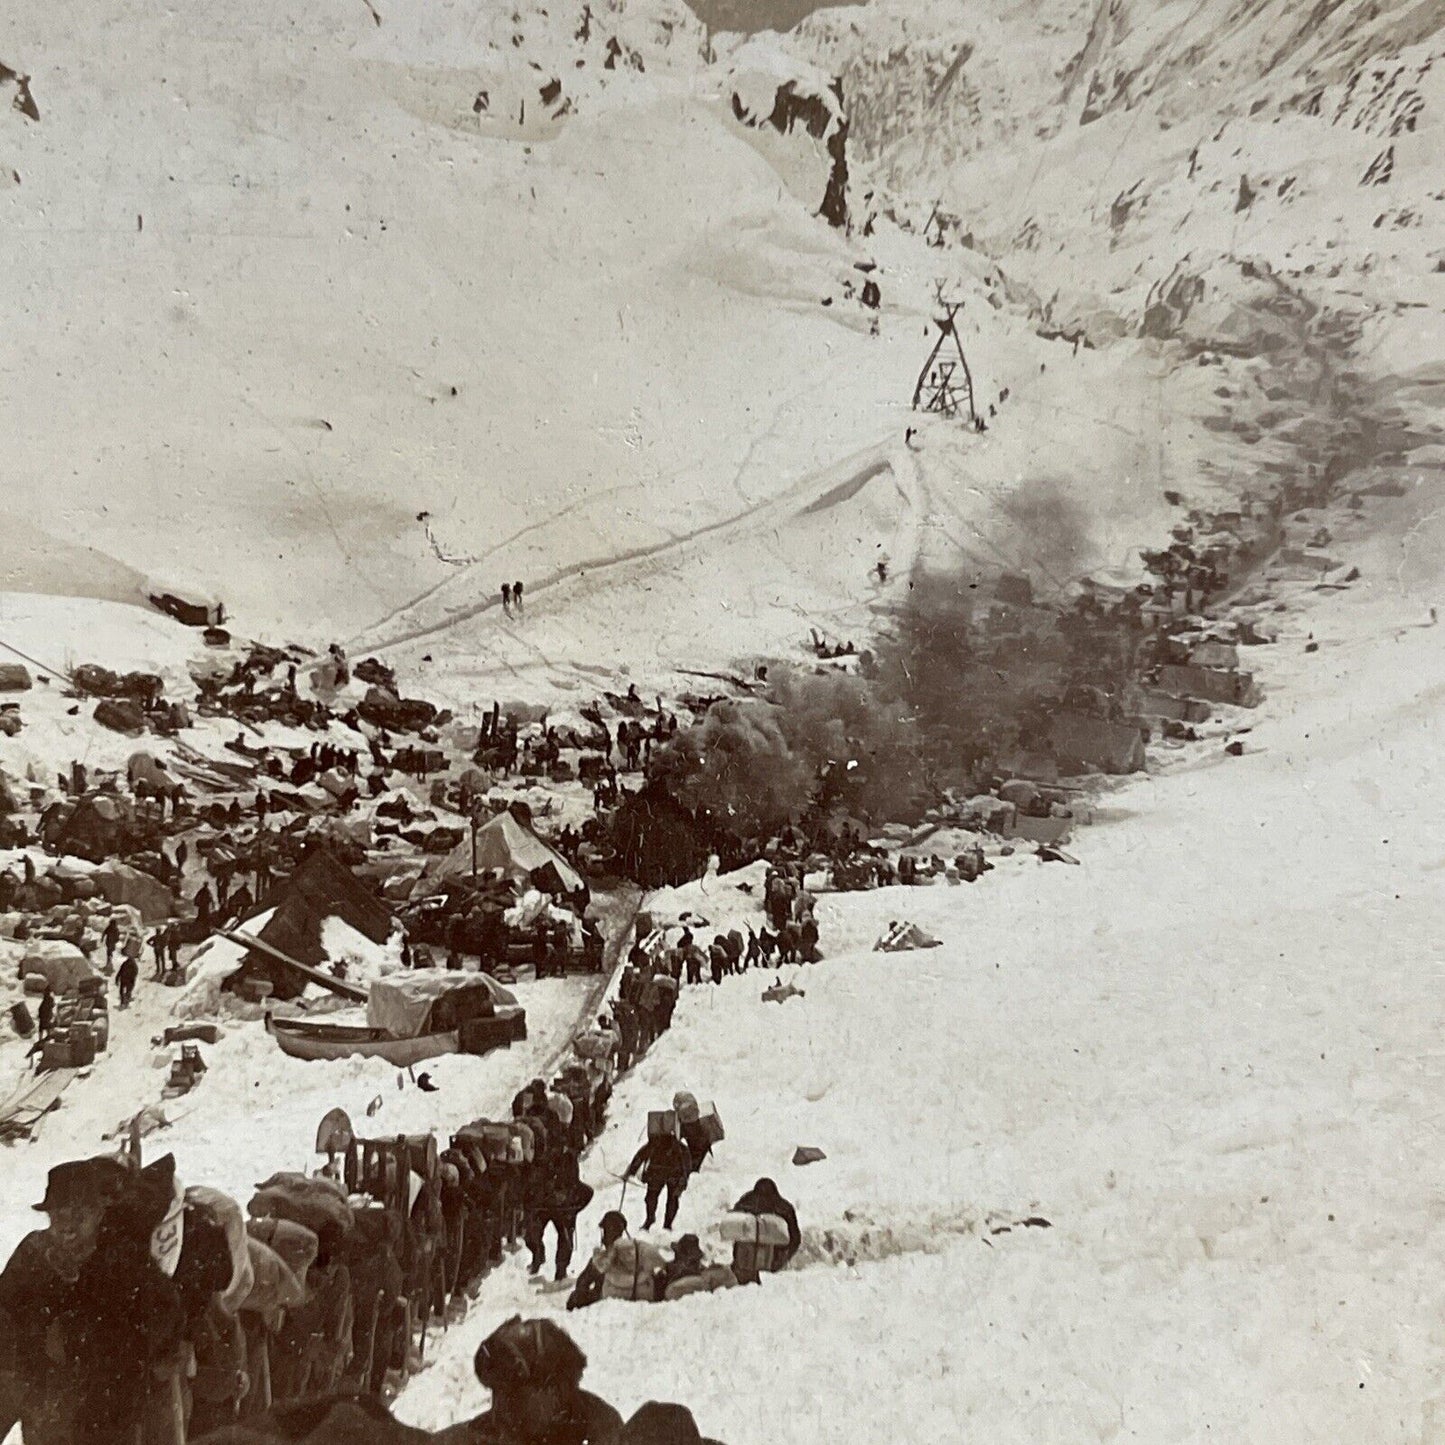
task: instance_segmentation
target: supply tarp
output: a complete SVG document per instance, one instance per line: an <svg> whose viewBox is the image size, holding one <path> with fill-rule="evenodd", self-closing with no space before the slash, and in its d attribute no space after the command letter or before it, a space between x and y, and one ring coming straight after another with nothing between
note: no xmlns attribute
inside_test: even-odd
<svg viewBox="0 0 1445 1445"><path fill-rule="evenodd" d="M495 1007L516 1006L516 996L488 974L425 970L378 980L372 984L368 997L367 1018L369 1027L383 1029L395 1038L414 1038L426 1031L435 1003L448 995L470 991L487 991Z"/></svg>

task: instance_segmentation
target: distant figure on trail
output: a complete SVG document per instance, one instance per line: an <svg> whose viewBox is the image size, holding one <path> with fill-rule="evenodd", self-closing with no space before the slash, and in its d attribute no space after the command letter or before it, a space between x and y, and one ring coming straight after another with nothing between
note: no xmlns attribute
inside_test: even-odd
<svg viewBox="0 0 1445 1445"><path fill-rule="evenodd" d="M139 972L136 960L133 955L125 955L116 973L116 980L118 987L120 1008L128 1008L132 999Z"/></svg>
<svg viewBox="0 0 1445 1445"><path fill-rule="evenodd" d="M888 574L888 569L886 561L880 559L874 568L880 583L886 583Z"/></svg>
<svg viewBox="0 0 1445 1445"><path fill-rule="evenodd" d="M502 598L502 604L504 612L508 616L512 615L512 602L513 592L511 584L504 583L501 590Z"/></svg>
<svg viewBox="0 0 1445 1445"><path fill-rule="evenodd" d="M42 1042L48 1038L52 1031L56 1005L55 997L52 988L47 985L41 999L38 1010L38 1041Z"/></svg>
<svg viewBox="0 0 1445 1445"><path fill-rule="evenodd" d="M522 615L524 611L523 601L524 593L523 583L520 581L516 581L512 584L512 588L515 610L518 616Z"/></svg>

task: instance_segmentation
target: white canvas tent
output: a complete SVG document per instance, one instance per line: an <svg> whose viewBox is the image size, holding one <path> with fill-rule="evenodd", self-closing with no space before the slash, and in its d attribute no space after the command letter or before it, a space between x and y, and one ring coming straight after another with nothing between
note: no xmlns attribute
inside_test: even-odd
<svg viewBox="0 0 1445 1445"><path fill-rule="evenodd" d="M479 877L493 870L500 870L504 877L525 887L536 870L550 865L555 868L567 893L576 892L585 886L581 877L562 855L548 845L510 812L503 812L481 827L476 834L476 872ZM447 878L471 876L473 863L473 840L469 834L439 863L426 879L432 890Z"/></svg>

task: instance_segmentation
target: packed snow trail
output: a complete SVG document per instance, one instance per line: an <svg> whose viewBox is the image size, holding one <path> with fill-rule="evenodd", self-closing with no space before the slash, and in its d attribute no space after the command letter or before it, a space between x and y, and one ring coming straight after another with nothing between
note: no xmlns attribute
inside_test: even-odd
<svg viewBox="0 0 1445 1445"><path fill-rule="evenodd" d="M537 580L526 582L527 603L583 576L606 585L615 571L662 560L701 541L755 525L765 516L802 515L833 500L844 500L889 464L893 444L885 439L796 483L784 493L758 502L736 513L659 542L591 558L564 566ZM349 641L352 648L383 652L445 632L475 618L501 609L498 586L474 576L447 580L409 602ZM388 631L385 624L422 603L430 603L444 585L481 593L480 599L448 610L436 621L419 623L399 631ZM841 472L847 475L843 483L835 480ZM467 569L473 575L480 564Z"/></svg>

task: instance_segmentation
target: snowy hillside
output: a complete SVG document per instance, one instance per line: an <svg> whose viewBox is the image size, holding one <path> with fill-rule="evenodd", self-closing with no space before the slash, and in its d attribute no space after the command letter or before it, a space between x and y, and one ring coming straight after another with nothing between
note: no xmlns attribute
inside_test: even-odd
<svg viewBox="0 0 1445 1445"><path fill-rule="evenodd" d="M1375 380L1401 385L1397 358L1437 302L1438 82L1424 20L1400 5L1366 23L1354 5L1303 28L1288 6L919 7L901 2L819 12L788 37L716 36L708 65L696 16L665 1L480 13L457 5L323 5L281 15L204 3L177 20L113 0L77 13L22 1L0 17L0 56L28 75L39 118L5 111L0 146L9 181L0 197L15 256L5 306L8 508L56 542L12 541L5 583L132 598L136 575L159 570L221 595L250 630L394 643L474 620L517 575L537 587L737 521L861 450L900 438L939 288L959 298L983 406L1007 392L981 471L1011 482L1132 483L1134 497L1193 488L1204 473L1238 490L1260 449L1227 434L1286 294L1341 309ZM851 156L852 239L816 219L826 160L818 138L745 124L763 80L817 90L842 77ZM835 607L867 611L866 576L881 541L860 526ZM929 487L953 508L975 485L968 458L950 460ZM858 304L861 261L882 265L877 318ZM516 652L487 616L457 646ZM1259 401L1266 424L1300 427L1299 405ZM1233 374L1204 382L1174 336ZM1116 567L1136 538L1087 558ZM60 552L70 541L99 549L120 562ZM1077 337L1110 356L1075 356Z"/></svg>
<svg viewBox="0 0 1445 1445"><path fill-rule="evenodd" d="M318 589L336 632L350 634L473 557L517 557L514 539L540 523L568 519L520 559L536 572L707 521L892 428L876 404L900 392L912 355L883 362L842 290L855 253L810 219L820 197L789 195L699 65L697 24L682 8L606 9L580 39L582 6L485 14L461 5L387 7L378 24L363 4L243 8L207 2L167 16L120 0L74 12L24 0L0 16L0 52L31 74L40 120L4 113L0 153L21 179L0 192L12 259L4 305L8 507L59 539L79 536L144 572L164 566L223 595L253 627L312 627Z"/></svg>
<svg viewBox="0 0 1445 1445"><path fill-rule="evenodd" d="M566 1320L592 1359L588 1382L627 1413L648 1397L689 1400L704 1431L726 1441L1037 1440L1438 1441L1440 1282L1418 1263L1438 1245L1441 1227L1431 1160L1441 1146L1436 1039L1443 1022L1434 951L1441 640L1426 605L1440 596L1440 523L1414 500L1341 539L1345 555L1375 581L1327 600L1297 584L1266 674L1273 697L1238 760L1217 751L1114 795L1077 869L1015 856L976 888L890 889L821 900L825 961L787 974L805 996L763 1003L764 974L684 992L678 1023L625 1086L589 1169L600 1196L582 1227L590 1240L647 1121L679 1088L716 1100L730 1134L686 1193L676 1226L725 1259L717 1219L760 1174L776 1177L805 1227L800 1265L759 1285L662 1305L606 1301ZM436 1428L482 1405L470 1362L478 1338L509 1312L557 1308L514 1266L399 1404L405 1419ZM726 925L740 896L711 880L656 904L665 917L681 906ZM896 917L909 917L944 941L937 950L881 956L870 947ZM803 1168L789 1162L804 1144L828 1156ZM727 1342L700 1367L699 1341Z"/></svg>
<svg viewBox="0 0 1445 1445"><path fill-rule="evenodd" d="M28 817L149 747L227 813L214 831L267 834L262 792L320 742L357 756L294 783L288 841L333 827L391 889L459 847L473 802L534 804L544 838L612 816L603 783L622 716L706 713L699 696L755 697L770 665L842 663L922 615L935 573L985 615L1000 575L1027 580L1040 622L967 659L988 692L1038 639L1066 652L1069 605L1112 598L1127 682L1087 715L1140 755L1147 648L1248 646L1263 705L1150 714L1137 777L1068 779L1035 821L1083 826L1060 856L990 832L991 870L975 883L820 894L821 963L786 973L803 995L765 1003L758 972L683 989L676 1023L625 1078L581 1173L597 1190L580 1230L579 1264L654 1109L682 1088L718 1102L729 1136L688 1190L677 1225L722 1258L719 1217L762 1174L797 1202L805 1239L796 1267L752 1287L657 1306L607 1301L572 1316L509 1255L396 1400L403 1420L439 1429L483 1406L471 1355L507 1314L554 1314L589 1353L588 1384L621 1407L678 1398L725 1442L1445 1442L1440 1283L1439 913L1445 422L1445 4L1403 0L878 0L819 8L807 0L322 0L9 2L0 8L0 425L0 664L19 654L34 675L0 700L0 773ZM175 1149L184 1176L245 1194L270 1170L307 1164L317 1119L338 1102L382 1131L449 1130L554 1066L602 993L581 976L520 983L533 1032L510 1052L435 1062L435 1092L380 1061L283 1059L249 1006L226 1009L208 1075L146 1147ZM143 987L105 1053L0 1165L0 1249L31 1227L37 1179L161 1097L168 1025L208 1009L238 945L193 939L203 981L180 1001ZM104 729L67 677L84 661L154 673L188 712L164 733ZM759 864L645 899L656 915L758 925ZM1190 587L1138 591L1152 550L1219 539L1231 565L1194 628ZM229 641L141 609L154 578L226 601ZM976 416L914 410L932 348L958 343ZM574 733L558 772L477 729L495 699L541 752L546 722ZM876 954L873 940L904 918L943 940L931 951ZM891 711L871 758L910 751L917 717ZM989 741L978 767L993 807L1011 770ZM5 1033L7 1088L28 1078L28 1042ZM335 947L378 970L399 943ZM204 867L194 854L175 908L186 920ZM913 837L903 804L866 837ZM338 690L329 643L344 642L352 669ZM303 645L255 662L250 638ZM842 193L848 226L819 214Z"/></svg>

